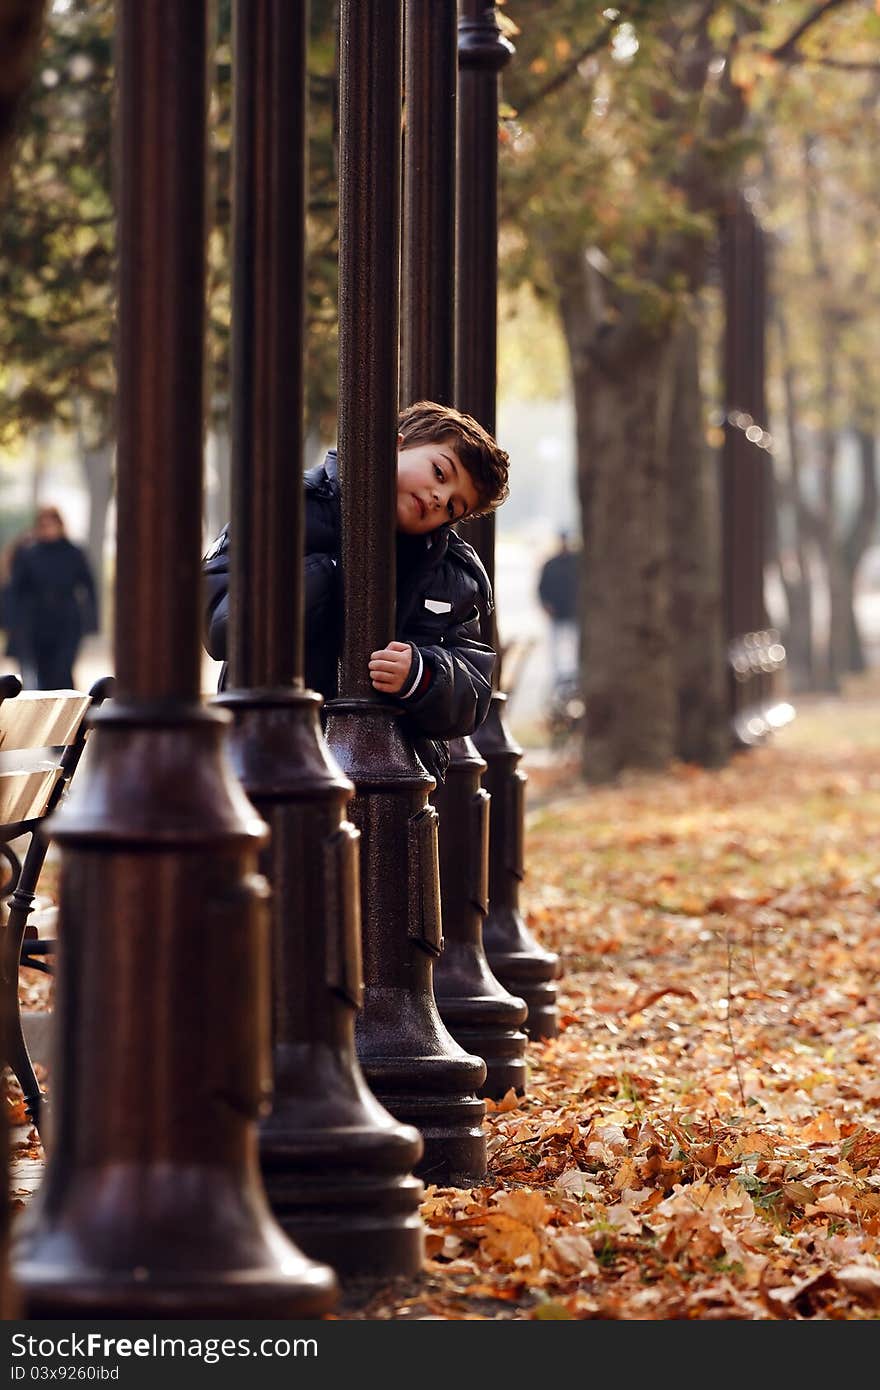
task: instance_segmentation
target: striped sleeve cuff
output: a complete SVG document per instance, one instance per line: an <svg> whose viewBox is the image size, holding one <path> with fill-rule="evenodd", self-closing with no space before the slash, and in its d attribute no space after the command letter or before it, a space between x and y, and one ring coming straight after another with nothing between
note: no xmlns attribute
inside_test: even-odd
<svg viewBox="0 0 880 1390"><path fill-rule="evenodd" d="M405 690L399 692L398 699L412 699L414 695L423 695L431 683L432 673L431 668L413 641L413 665L410 671L410 681Z"/></svg>
<svg viewBox="0 0 880 1390"><path fill-rule="evenodd" d="M419 688L424 672L424 661L419 648L411 644L414 659L411 668L409 685L398 693L398 699L405 700L410 698Z"/></svg>

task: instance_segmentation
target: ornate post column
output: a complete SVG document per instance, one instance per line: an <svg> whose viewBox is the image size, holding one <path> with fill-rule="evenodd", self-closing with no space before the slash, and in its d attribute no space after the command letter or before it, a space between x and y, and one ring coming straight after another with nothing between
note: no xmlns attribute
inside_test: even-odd
<svg viewBox="0 0 880 1390"><path fill-rule="evenodd" d="M498 29L494 8L479 0L459 0L458 232L457 265L456 403L494 433L496 412L497 280L498 75L514 50ZM524 802L525 774L519 767L522 752L504 723L505 698L499 679L488 717L473 739L487 766L484 783L491 796L488 914L483 924L483 942L492 971L506 988L525 998L529 1010L525 1028L532 1039L553 1037L557 1031L556 988L553 982L559 972L558 956L541 948L525 924L519 905L519 885L524 875ZM494 585L495 517L490 515L464 524L462 531L477 549ZM487 640L498 646L494 615L487 623Z"/></svg>
<svg viewBox="0 0 880 1390"><path fill-rule="evenodd" d="M15 121L37 60L47 0L30 0L23 6L17 5L0 12L0 196L4 192L8 170L14 154ZM5 1071L0 1079L0 1141L3 1151L0 1179L4 1185L0 1207L0 1319L10 1320L18 1316L20 1310L18 1292L10 1275L9 1262L9 1234L10 1216L8 1172L9 1168L9 1139L6 1098ZM0 1070L5 1066L9 1052L8 1033L10 1025L4 1003L0 1012ZM0 704L7 694L14 696L22 686L16 677L0 677Z"/></svg>
<svg viewBox="0 0 880 1390"><path fill-rule="evenodd" d="M267 1194L281 1226L308 1255L330 1262L341 1276L388 1277L418 1272L423 1258L423 1234L418 1209L424 1187L409 1172L423 1152L419 1132L395 1122L370 1093L355 1055L354 1017L362 995L357 831L345 817L353 787L329 753L318 719L321 697L303 688L303 471L302 467L307 11L305 0L236 0L234 11L234 219L232 361L232 524L229 688L216 700L236 718L230 741L231 760L250 798L272 830L263 866L272 886L274 1096L272 1110L261 1122L260 1153Z"/></svg>
<svg viewBox="0 0 880 1390"><path fill-rule="evenodd" d="M407 404L423 398L452 403L455 309L456 88L457 84L456 0L405 0L405 130L402 316L402 397ZM527 1013L526 1003L509 994L492 973L482 942L482 924L487 908L490 797L479 782L486 766L472 738L450 739L450 762L445 781L430 797L439 815L438 827L443 951L434 968L434 992L441 1018L458 1042L484 1059L488 1073L480 1094L501 1098L509 1088L524 1091L526 1035L520 1030Z"/></svg>
<svg viewBox="0 0 880 1390"><path fill-rule="evenodd" d="M400 0L342 0L340 34L340 245L339 465L342 490L342 551L344 622L338 699L328 704L327 738L335 758L356 786L350 814L361 833L361 904L363 920L364 1002L355 1028L358 1054L370 1087L395 1118L417 1126L424 1140L424 1157L415 1171L431 1182L473 1185L486 1174L485 1105L475 1096L487 1073L482 1060L465 1052L444 1028L432 993L432 970L441 947L436 810L427 801L434 784L400 730L397 707L375 694L367 672L370 652L386 645L394 634L398 340L401 47Z"/></svg>
<svg viewBox="0 0 880 1390"><path fill-rule="evenodd" d="M336 1301L333 1271L302 1256L272 1219L258 1170L257 1119L269 1092L268 916L256 857L267 830L232 774L225 747L230 715L200 703L200 593L205 202L206 8L203 0L119 0L117 50L119 94L119 324L118 517L115 647L118 698L97 712L87 762L51 828L62 849L53 1126L44 1181L23 1223L16 1264L27 1317L289 1318L321 1315Z"/></svg>
<svg viewBox="0 0 880 1390"><path fill-rule="evenodd" d="M9 1240L12 1215L9 1197L10 1159L10 1138L7 1101L8 1071L12 1049L11 1045L12 1023L7 988L0 989L0 1110L0 1143L2 1147L2 1204L0 1208L0 1319L8 1321L20 1316L20 1301L18 1289L11 1275L9 1256ZM21 681L14 673L0 675L0 704L7 698L15 698L22 689ZM14 964L16 982L18 978L18 959ZM0 130L0 141L4 137Z"/></svg>

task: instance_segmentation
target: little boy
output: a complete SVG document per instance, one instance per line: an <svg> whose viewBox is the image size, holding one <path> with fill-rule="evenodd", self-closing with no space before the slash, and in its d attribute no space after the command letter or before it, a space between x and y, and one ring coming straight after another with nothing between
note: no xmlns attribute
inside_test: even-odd
<svg viewBox="0 0 880 1390"><path fill-rule="evenodd" d="M396 488L397 562L396 632L393 640L368 658L372 687L398 702L406 713L406 729L420 759L434 778L442 782L449 759L446 739L470 734L483 722L489 707L495 652L480 640L479 617L493 607L489 580L475 550L452 529L455 522L494 510L508 495L508 456L472 416L430 401L420 401L400 412ZM330 700L336 695L341 618L340 561L340 488L335 449L305 474L305 684ZM229 526L225 527L209 551L203 565L207 595L205 646L213 658L226 661Z"/></svg>

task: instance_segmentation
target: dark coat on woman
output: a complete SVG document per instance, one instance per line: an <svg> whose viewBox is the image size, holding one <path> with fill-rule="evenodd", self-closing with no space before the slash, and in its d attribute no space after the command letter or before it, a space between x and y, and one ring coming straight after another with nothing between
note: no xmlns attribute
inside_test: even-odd
<svg viewBox="0 0 880 1390"><path fill-rule="evenodd" d="M413 666L401 696L390 697L407 712L402 724L422 762L437 780L443 781L449 757L446 739L472 734L484 720L489 708L495 653L480 639L480 619L492 609L491 586L476 552L447 524L423 536L398 535L396 626L394 637L413 646ZM341 617L340 552L340 490L336 453L331 449L325 460L305 473L305 684L329 700L336 696ZM202 567L206 592L205 647L212 657L225 662L227 655L229 532L228 525L210 548ZM225 684L225 666L219 688Z"/></svg>
<svg viewBox="0 0 880 1390"><path fill-rule="evenodd" d="M8 597L10 646L20 662L25 685L40 689L74 689L73 667L83 635L97 630L97 606L94 579L84 551L64 536L53 540L35 540L18 548L13 561Z"/></svg>

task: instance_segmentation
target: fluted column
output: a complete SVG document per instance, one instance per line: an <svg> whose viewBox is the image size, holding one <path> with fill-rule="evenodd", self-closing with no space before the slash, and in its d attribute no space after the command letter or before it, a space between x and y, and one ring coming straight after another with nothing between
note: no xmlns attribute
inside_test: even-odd
<svg viewBox="0 0 880 1390"><path fill-rule="evenodd" d="M454 387L457 28L456 0L406 0L404 220L402 307L402 396L407 404L423 398L452 404ZM482 942L482 926L487 907L490 798L479 780L486 767L472 738L450 739L450 761L445 781L430 797L440 817L438 826L443 950L434 967L434 993L442 1020L459 1043L484 1059L488 1072L480 1094L501 1097L511 1088L522 1092L525 1086L525 1002L509 994L492 973Z"/></svg>
<svg viewBox="0 0 880 1390"><path fill-rule="evenodd" d="M267 829L234 777L225 748L230 715L200 703L200 582L202 483L206 68L205 0L118 0L116 57L119 132L118 515L115 652L118 697L97 712L87 758L51 828L61 848L53 1121L44 1181L22 1224L15 1262L28 1317L309 1317L329 1311L336 1298L331 1269L305 1259L272 1218L258 1169L257 1122L270 1091L267 890L256 860Z"/></svg>
<svg viewBox="0 0 880 1390"><path fill-rule="evenodd" d="M398 356L401 16L399 0L342 0L340 15L340 245L339 466L342 491L342 552L344 619L339 698L328 705L327 738L336 759L356 786L350 814L361 833L361 903L363 919L364 997L355 1032L358 1054L371 1089L397 1119L415 1125L423 1135L424 1157L415 1171L430 1182L473 1184L487 1171L483 1103L475 1096L486 1075L483 1060L464 1051L444 1028L432 992L432 969L441 948L436 812L427 799L434 785L400 728L398 708L375 694L368 675L369 655L393 638L395 605L395 492Z"/></svg>
<svg viewBox="0 0 880 1390"><path fill-rule="evenodd" d="M237 0L234 11L234 200L232 427L233 506L229 688L217 700L235 715L230 754L243 785L272 830L263 865L272 888L274 1096L261 1127L260 1156L269 1199L281 1225L307 1254L330 1262L342 1277L389 1277L416 1273L423 1260L423 1235L418 1210L423 1188L410 1172L422 1153L419 1133L394 1121L368 1090L355 1053L354 1019L362 994L357 832L346 816L353 787L331 756L318 721L321 697L303 688L303 395L307 4L302 0Z"/></svg>
<svg viewBox="0 0 880 1390"><path fill-rule="evenodd" d="M459 0L458 230L457 263L456 403L494 434L496 418L498 165L498 75L514 52L499 30L494 7L477 0ZM498 683L494 692L489 713L473 741L488 766L482 782L491 796L488 914L483 924L483 941L491 969L503 986L525 999L528 1007L527 1032L531 1038L555 1036L557 1029L556 996L557 955L541 948L525 924L519 906L519 887L524 875L524 791L526 776L519 766L522 753L503 720L506 697ZM462 531L475 546L494 585L495 517L491 515L464 524ZM494 616L486 622L486 638L498 647L498 636Z"/></svg>
<svg viewBox="0 0 880 1390"><path fill-rule="evenodd" d="M30 0L24 7L15 6L0 16L0 197L5 190L6 176L14 154L14 137L19 106L26 91L37 59L47 0ZM10 1275L8 1241L10 1214L8 1190L8 1134L5 1067L8 1056L7 1040L11 1021L7 1018L4 994L0 992L0 1103L3 1114L0 1120L0 1141L3 1151L0 1179L4 1185L0 1208L0 1318L8 1320L17 1316L20 1310L17 1289ZM13 678L20 689L18 678L0 677L0 704L7 693L12 696L18 692L9 683Z"/></svg>

